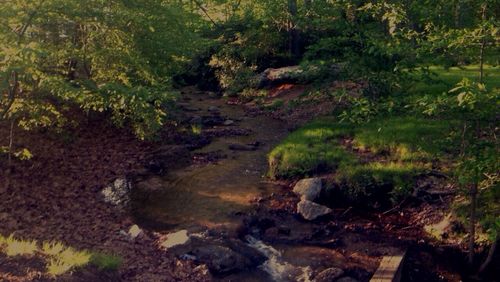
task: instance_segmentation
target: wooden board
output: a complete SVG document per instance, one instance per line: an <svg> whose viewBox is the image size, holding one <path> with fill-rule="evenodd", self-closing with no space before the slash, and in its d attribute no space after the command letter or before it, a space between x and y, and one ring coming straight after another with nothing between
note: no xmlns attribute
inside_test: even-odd
<svg viewBox="0 0 500 282"><path fill-rule="evenodd" d="M399 282L401 278L402 267L406 251L399 255L388 256L384 256L381 262L379 267L372 278L371 278L370 282Z"/></svg>

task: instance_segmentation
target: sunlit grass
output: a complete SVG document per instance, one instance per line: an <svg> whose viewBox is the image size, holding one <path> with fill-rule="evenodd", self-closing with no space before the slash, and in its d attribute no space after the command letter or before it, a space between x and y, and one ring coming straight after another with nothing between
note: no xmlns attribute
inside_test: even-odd
<svg viewBox="0 0 500 282"><path fill-rule="evenodd" d="M87 265L90 262L91 254L86 251L78 251L70 247L66 247L60 243L50 243L48 244L44 244L42 249L46 255L48 255L51 257L48 264L47 269L49 274L56 276L64 273L70 270Z"/></svg>
<svg viewBox="0 0 500 282"><path fill-rule="evenodd" d="M195 135L200 135L202 132L202 125L194 124L192 125L191 126L191 132Z"/></svg>
<svg viewBox="0 0 500 282"><path fill-rule="evenodd" d="M448 139L448 134L452 127L452 122L410 117L381 117L363 125L340 123L330 119L319 120L303 127L292 133L280 144L272 150L268 157L270 176L275 178L304 176L324 171L333 170L340 167L351 166L357 164L357 158L353 153L348 151L340 144L343 138L352 139L353 146L362 150L368 150L374 155L385 155L387 160L400 161L415 161L424 162L444 156L443 151L447 142L452 142Z"/></svg>
<svg viewBox="0 0 500 282"><path fill-rule="evenodd" d="M36 242L37 241L16 239L12 235L8 237L1 237L0 242L2 251L9 257L13 256L24 255L32 255L36 252L38 248Z"/></svg>
<svg viewBox="0 0 500 282"><path fill-rule="evenodd" d="M453 121L448 121L427 119L411 117L382 117L378 119L356 128L354 136L354 144L361 148L369 148L372 152L377 153L384 151L391 154L392 158L399 160L421 160L435 157L443 153L445 146L449 140L449 133L454 123Z"/></svg>
<svg viewBox="0 0 500 282"><path fill-rule="evenodd" d="M38 242L33 240L25 240L14 238L13 235L6 237L0 235L0 252L4 253L8 256L14 256L39 255L46 261L47 273L53 276L57 276L82 267L92 264L103 270L114 270L118 269L122 262L121 256L111 255L95 252L91 252L84 250L78 250L67 246L60 242L44 242L39 246Z"/></svg>
<svg viewBox="0 0 500 282"><path fill-rule="evenodd" d="M331 121L327 120L320 120L312 123L292 133L279 145L272 150L268 156L269 166L269 175L274 178L304 176L324 171L332 170L342 165L355 162L355 157L349 152L343 149L339 143L338 137L348 134L350 130L348 128L334 127Z"/></svg>
<svg viewBox="0 0 500 282"><path fill-rule="evenodd" d="M65 248L65 247L62 243L58 242L44 242L42 245L42 252L47 255L51 256L55 256L62 252Z"/></svg>

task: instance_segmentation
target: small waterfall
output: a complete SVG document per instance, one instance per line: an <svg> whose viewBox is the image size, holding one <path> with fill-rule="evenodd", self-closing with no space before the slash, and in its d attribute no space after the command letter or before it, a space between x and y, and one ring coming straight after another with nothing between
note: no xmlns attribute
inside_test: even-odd
<svg viewBox="0 0 500 282"><path fill-rule="evenodd" d="M248 234L245 238L250 246L265 255L268 259L259 267L271 276L274 281L281 282L290 282L294 281L305 282L310 282L312 271L310 267L300 267L292 265L283 260L281 256L281 252L259 240L249 235Z"/></svg>

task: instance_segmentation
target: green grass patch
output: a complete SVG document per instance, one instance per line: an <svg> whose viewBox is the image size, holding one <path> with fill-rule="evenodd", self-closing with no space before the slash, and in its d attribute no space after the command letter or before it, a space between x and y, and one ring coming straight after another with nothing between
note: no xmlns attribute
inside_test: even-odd
<svg viewBox="0 0 500 282"><path fill-rule="evenodd" d="M422 81L412 86L405 95L415 96L430 95L436 96L444 92L448 92L450 89L464 78L467 78L473 81L479 81L479 65L469 65L471 66L459 67L452 67L447 69L437 66L428 68L438 76L431 76L434 80L433 82L427 81ZM484 76L483 81L487 88L492 89L496 89L500 88L500 66L495 66L485 65L484 70Z"/></svg>
<svg viewBox="0 0 500 282"><path fill-rule="evenodd" d="M117 270L120 266L122 264L123 260L120 256L100 253L93 253L90 261L93 265L97 266L99 269L104 270Z"/></svg>
<svg viewBox="0 0 500 282"><path fill-rule="evenodd" d="M411 192L414 185L415 176L425 170L425 166L407 162L374 162L366 164L347 167L340 171L337 176L337 180L342 189L342 195L346 197L351 203L374 207L378 205L388 206L396 203L402 200Z"/></svg>
<svg viewBox="0 0 500 282"><path fill-rule="evenodd" d="M412 117L399 117L385 116L364 124L339 123L330 118L313 122L293 132L280 144L272 150L268 157L269 165L269 173L272 178L296 178L309 176L325 172L335 172L335 181L341 188L341 197L346 198L352 203L367 206L388 206L400 201L411 192L415 182L415 176L430 168L433 160L449 158L445 150L450 141L449 134L453 127L453 123L436 120ZM359 156L342 145L342 139L352 140L353 147L368 153Z"/></svg>
<svg viewBox="0 0 500 282"><path fill-rule="evenodd" d="M355 156L342 148L339 144L339 137L344 136L350 133L350 129L346 126L334 126L333 122L329 120L321 120L309 124L292 133L280 144L271 151L268 157L269 169L269 175L273 178L290 178L310 175L318 172L331 170L341 165L346 165L355 162Z"/></svg>
<svg viewBox="0 0 500 282"><path fill-rule="evenodd" d="M387 152L393 160L409 161L426 161L432 158L442 156L447 147L451 141L448 135L455 123L451 121L418 118L409 116L410 117L384 117L356 127L354 137L354 145L362 149L369 149L374 153L380 153Z"/></svg>
<svg viewBox="0 0 500 282"><path fill-rule="evenodd" d="M412 117L383 117L361 125L336 122L332 119L324 119L313 122L293 132L280 144L271 151L268 157L270 177L277 178L303 177L324 171L333 170L340 167L355 166L358 162L355 154L346 150L340 143L342 138L352 138L354 146L364 150L369 150L375 155L379 154L387 156L387 160L394 161L405 161L426 162L438 157L443 157L443 151L449 142L448 133L452 127L452 123L448 123L438 120L425 119Z"/></svg>

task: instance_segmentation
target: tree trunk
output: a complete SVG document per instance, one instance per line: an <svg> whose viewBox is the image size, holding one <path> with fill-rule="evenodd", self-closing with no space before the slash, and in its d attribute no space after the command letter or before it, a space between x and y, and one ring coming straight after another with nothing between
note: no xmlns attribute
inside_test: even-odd
<svg viewBox="0 0 500 282"><path fill-rule="evenodd" d="M486 259L480 267L479 272L479 274L483 273L487 268L491 262L493 258L494 253L495 253L498 241L498 235L496 235L492 245L489 250L488 255Z"/></svg>
<svg viewBox="0 0 500 282"><path fill-rule="evenodd" d="M473 183L470 188L470 198L471 204L470 208L469 231L469 244L468 248L469 248L468 260L470 265L472 266L474 262L475 248L475 243L476 221L477 221L476 217L477 199L479 180L479 169L476 164L476 166L474 169L474 176ZM474 138L477 143L479 141L481 129L480 128L480 121L476 119L475 126L475 134ZM477 148L475 148L475 155L476 161L479 157L479 153Z"/></svg>
<svg viewBox="0 0 500 282"><path fill-rule="evenodd" d="M475 248L475 235L476 213L477 191L477 181L475 181L475 183L471 186L470 193L470 198L471 204L470 208L469 231L469 237L468 250L469 248L468 260L470 265L473 265L474 260Z"/></svg>
<svg viewBox="0 0 500 282"><path fill-rule="evenodd" d="M289 50L292 57L297 58L300 56L300 35L299 30L298 30L296 25L297 11L297 0L288 0L288 7L290 16L289 37Z"/></svg>
<svg viewBox="0 0 500 282"><path fill-rule="evenodd" d="M486 37L485 39L486 34L485 30L482 30L481 35L482 33L480 52L480 80L479 78L480 83L483 83L484 71L484 53L486 45ZM482 5L482 21L484 22L486 19L486 13L487 5L486 3Z"/></svg>
<svg viewBox="0 0 500 282"><path fill-rule="evenodd" d="M13 134L15 121L14 119L11 119L10 128L9 138L8 157L8 169L7 167L8 172L10 172L12 165L13 146L13 144L14 132Z"/></svg>

